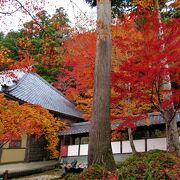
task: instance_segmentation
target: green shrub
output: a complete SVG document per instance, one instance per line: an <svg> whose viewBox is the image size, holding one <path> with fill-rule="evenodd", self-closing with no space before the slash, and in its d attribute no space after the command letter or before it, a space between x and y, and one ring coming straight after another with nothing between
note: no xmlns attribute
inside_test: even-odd
<svg viewBox="0 0 180 180"><path fill-rule="evenodd" d="M170 179L174 180L177 179L179 171L177 166L178 162L174 157L175 156L163 151L157 150L153 150L146 153L138 153L137 155L133 155L130 157L125 161L119 164L118 163L117 169L118 167L119 180L146 180L150 180L154 179L158 180L165 179Z"/></svg>
<svg viewBox="0 0 180 180"><path fill-rule="evenodd" d="M89 168L84 170L82 173L78 174L67 173L67 175L63 178L66 180L97 180L95 179L99 180L104 178L102 177L108 176L108 171L106 171L104 167L98 165L94 165L90 167Z"/></svg>
<svg viewBox="0 0 180 180"><path fill-rule="evenodd" d="M118 176L118 180L178 180L180 176L180 158L171 153L168 153L164 151L157 150L153 150L146 153L138 153L137 155L133 155L123 162L117 165ZM108 171L103 167L98 165L93 165L79 174L67 174L64 178L64 180L102 180L107 180L116 179L117 175L116 173L112 173Z"/></svg>

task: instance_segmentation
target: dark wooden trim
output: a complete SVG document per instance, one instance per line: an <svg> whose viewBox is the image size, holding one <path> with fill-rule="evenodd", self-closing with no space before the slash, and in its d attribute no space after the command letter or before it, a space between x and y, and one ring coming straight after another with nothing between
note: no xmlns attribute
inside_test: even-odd
<svg viewBox="0 0 180 180"><path fill-rule="evenodd" d="M62 113L51 110L48 111L50 112L56 116L56 117L68 119L72 121L77 123L80 122L85 122L85 120L84 119L80 117L76 117L71 115L69 115Z"/></svg>
<svg viewBox="0 0 180 180"><path fill-rule="evenodd" d="M120 154L122 154L122 135L120 138Z"/></svg>
<svg viewBox="0 0 180 180"><path fill-rule="evenodd" d="M148 130L146 130L145 135L145 152L147 152L147 139L149 135L147 134L149 133Z"/></svg>
<svg viewBox="0 0 180 180"><path fill-rule="evenodd" d="M145 136L145 152L147 152L147 138Z"/></svg>
<svg viewBox="0 0 180 180"><path fill-rule="evenodd" d="M25 147L19 147L17 148L0 148L3 150L13 150L24 149L28 149Z"/></svg>
<svg viewBox="0 0 180 180"><path fill-rule="evenodd" d="M79 137L79 138L78 151L78 156L80 156L80 149L81 141L81 137Z"/></svg>
<svg viewBox="0 0 180 180"><path fill-rule="evenodd" d="M6 162L0 163L0 165L5 165L12 164L16 165L18 163L24 163L24 161L15 161L11 162Z"/></svg>
<svg viewBox="0 0 180 180"><path fill-rule="evenodd" d="M64 156L61 158L68 158L71 157L69 158L75 157L73 158L81 157L89 156L87 155L76 156L72 155L74 156Z"/></svg>
<svg viewBox="0 0 180 180"><path fill-rule="evenodd" d="M27 135L26 146L25 159L24 160L25 162L29 162L29 158L30 148L30 137L31 136Z"/></svg>
<svg viewBox="0 0 180 180"><path fill-rule="evenodd" d="M27 103L26 102L20 99L13 96L9 94L7 93L9 92L2 92L5 94L5 98L6 97L13 100L17 101L21 104Z"/></svg>
<svg viewBox="0 0 180 180"><path fill-rule="evenodd" d="M114 141L110 141L113 142L120 142L120 140L112 140Z"/></svg>
<svg viewBox="0 0 180 180"><path fill-rule="evenodd" d="M0 162L1 164L2 152L3 148L4 147L0 148ZM0 144L1 146L2 141Z"/></svg>

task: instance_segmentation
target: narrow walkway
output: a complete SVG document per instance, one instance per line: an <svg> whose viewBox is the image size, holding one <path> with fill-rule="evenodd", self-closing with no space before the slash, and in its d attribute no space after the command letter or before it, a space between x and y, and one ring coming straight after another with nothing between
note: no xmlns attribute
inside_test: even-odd
<svg viewBox="0 0 180 180"><path fill-rule="evenodd" d="M3 174L7 169L8 171L8 177L12 178L13 177L17 177L29 175L35 173L39 173L48 170L53 169L58 166L59 162L60 161L56 161L52 160L50 161L41 161L37 162L23 163L18 163L10 164L0 165L0 176L1 178Z"/></svg>

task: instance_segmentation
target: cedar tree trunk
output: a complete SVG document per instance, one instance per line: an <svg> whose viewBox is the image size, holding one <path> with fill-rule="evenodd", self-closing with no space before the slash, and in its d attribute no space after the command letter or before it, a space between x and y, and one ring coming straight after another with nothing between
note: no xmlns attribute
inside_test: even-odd
<svg viewBox="0 0 180 180"><path fill-rule="evenodd" d="M111 37L111 0L97 0L97 29L96 52L96 60L95 64L94 83L93 109L92 116L92 120L91 124L89 145L88 154L88 165L99 164L105 167L109 170L115 170L116 168L115 163L112 152L111 143L111 138L110 115L110 91L111 69L111 50L112 46Z"/></svg>

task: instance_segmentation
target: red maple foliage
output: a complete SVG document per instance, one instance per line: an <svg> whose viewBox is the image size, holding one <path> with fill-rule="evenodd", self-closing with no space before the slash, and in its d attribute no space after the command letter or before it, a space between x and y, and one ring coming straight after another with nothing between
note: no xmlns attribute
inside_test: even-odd
<svg viewBox="0 0 180 180"><path fill-rule="evenodd" d="M117 22L115 26L112 27L113 37L113 52L112 57L113 61L112 78L112 118L128 117L126 122L123 124L127 125L134 120L142 119L142 114L155 110L160 110L159 101L164 108L166 108L170 102L168 101L175 103L175 107L178 108L179 98L179 89L177 88L179 83L179 42L179 19L172 19L164 23L159 22L158 16L157 12L152 12L143 10L145 11L138 11L124 17L126 18ZM91 106L93 91L93 75L95 56L95 36L94 31L82 34L78 34L64 44L64 45L68 50L64 57L65 61L65 65L60 74L58 82L62 82L60 84L56 84L56 87L63 90L69 97L78 103L78 107L84 110L89 116L91 113ZM173 87L170 91L172 92L171 100L165 100L163 97L170 92L163 89L162 85L170 80L164 77L170 76ZM133 126L132 123L128 126Z"/></svg>
<svg viewBox="0 0 180 180"><path fill-rule="evenodd" d="M64 92L67 97L68 97L77 103L79 108L89 115L91 111L92 98L93 92L93 79L95 52L96 49L95 46L96 37L94 32L87 32L85 33L79 33L75 34L72 38L66 41L63 45L66 50L66 52L63 57L65 62L63 67L60 70L60 72L57 78L57 82L53 84L55 85L54 86Z"/></svg>
<svg viewBox="0 0 180 180"><path fill-rule="evenodd" d="M174 104L176 109L180 108L179 107L179 71L179 61L180 56L179 49L180 42L179 38L180 31L178 27L180 22L179 19L172 19L165 23L159 21L157 12L142 11L144 12L139 12L133 13L128 17L136 23L134 27L140 31L142 38L135 42L130 41L132 47L139 47L137 48L131 49L131 56L124 61L122 63L119 67L119 71L114 73L113 74L112 86L117 94L113 99L114 103L116 103L123 98L128 99L131 103L135 100L135 106L134 110L130 107L126 110L135 115L140 113L149 112L146 110L157 110L161 112L165 109L169 108L170 104ZM117 46L122 50L127 51L127 47L126 42L122 41L118 41ZM164 86L169 83L174 84L171 89L165 89ZM124 124L126 125L128 123L128 119ZM124 106L121 107L124 109ZM122 128L122 125L119 127ZM173 118L173 111L172 116Z"/></svg>

